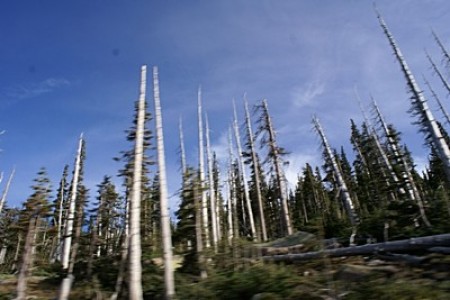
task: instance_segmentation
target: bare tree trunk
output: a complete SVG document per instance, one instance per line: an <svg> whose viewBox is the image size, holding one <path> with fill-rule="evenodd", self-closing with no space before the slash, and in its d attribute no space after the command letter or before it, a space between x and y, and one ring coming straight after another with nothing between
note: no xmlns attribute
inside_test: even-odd
<svg viewBox="0 0 450 300"><path fill-rule="evenodd" d="M60 300L64 300L68 299L74 279L73 271L75 265L79 247L81 233L81 229L83 221L83 203L79 202L77 204L76 219L75 226L73 243L70 255L69 267L67 271L67 276L63 280L61 284L60 291L58 298ZM84 199L78 199L78 201L82 201Z"/></svg>
<svg viewBox="0 0 450 300"><path fill-rule="evenodd" d="M212 234L213 246L215 251L217 252L218 234L218 223L216 211L216 203L214 183L213 166L213 160L211 151L210 146L209 124L207 115L205 113L206 137L206 151L207 155L208 175L209 185L210 207Z"/></svg>
<svg viewBox="0 0 450 300"><path fill-rule="evenodd" d="M4 204L6 201L6 199L10 186L11 183L15 173L15 169L14 167L9 177L8 181L4 190L2 196L0 200L0 214L1 214Z"/></svg>
<svg viewBox="0 0 450 300"><path fill-rule="evenodd" d="M186 174L187 169L186 158L184 140L183 129L182 124L182 120L180 116L179 123L179 130L180 148L181 164L181 168L183 176Z"/></svg>
<svg viewBox="0 0 450 300"><path fill-rule="evenodd" d="M445 119L445 122L448 124L446 125L450 125L450 116L449 114L443 105L438 96L435 92L430 83L424 78L425 83L428 87L433 97L436 101Z"/></svg>
<svg viewBox="0 0 450 300"><path fill-rule="evenodd" d="M210 247L210 242L208 210L208 206L205 188L204 181L205 183L204 166L204 146L203 139L202 108L201 93L201 89L199 86L198 93L198 123L199 145L199 169L200 191L202 196L201 199L202 210L203 230L205 239L204 241L206 249Z"/></svg>
<svg viewBox="0 0 450 300"><path fill-rule="evenodd" d="M251 154L252 162L254 170L256 193L258 203L260 222L262 237L263 242L268 240L267 231L265 220L264 209L262 199L261 190L261 186L259 170L259 163L256 155L256 151L255 147L254 142L253 132L251 124L251 120L249 112L247 100L244 97L244 101L246 120L246 125L248 138Z"/></svg>
<svg viewBox="0 0 450 300"><path fill-rule="evenodd" d="M447 176L448 181L450 181L450 149L444 138L430 109L422 91L418 85L401 52L387 26L381 15L377 11L377 16L381 26L392 48L404 74L409 88L413 96L411 97L413 110L420 115L420 124L425 131L431 136L431 141L443 163L445 172Z"/></svg>
<svg viewBox="0 0 450 300"><path fill-rule="evenodd" d="M277 182L280 192L280 196L282 212L283 216L282 217L284 221L284 225L286 228L287 235L291 235L293 232L288 206L288 199L287 199L285 179L282 170L281 163L279 155L279 150L276 143L275 132L273 128L271 118L268 109L267 101L264 98L263 103L263 110L269 135L269 146L271 149L273 156L275 172Z"/></svg>
<svg viewBox="0 0 450 300"><path fill-rule="evenodd" d="M155 106L156 137L157 141L158 164L159 172L160 196L160 206L161 216L162 236L164 257L165 291L166 300L172 300L175 296L175 292L173 268L172 249L172 241L168 203L168 196L166 175L165 156L164 149L163 128L161 111L158 72L157 67L153 67L154 98Z"/></svg>
<svg viewBox="0 0 450 300"><path fill-rule="evenodd" d="M427 227L432 226L428 219L424 207L423 200L419 193L410 170L410 167L406 161L403 153L400 153L400 149L398 149L397 145L393 138L391 131L387 125L379 108L376 102L372 99L372 103L379 121L382 127L389 146L397 160L400 159L400 164L402 167L402 175L403 179L406 183L406 187L410 200L416 201L419 207L419 211L422 219Z"/></svg>
<svg viewBox="0 0 450 300"><path fill-rule="evenodd" d="M72 183L71 197L69 201L69 208L67 217L66 222L63 247L62 256L62 267L66 272L69 267L70 252L71 248L73 231L73 226L75 214L75 205L77 194L78 184L80 172L81 158L83 143L83 134L80 134L79 145L76 159L75 164L75 168Z"/></svg>
<svg viewBox="0 0 450 300"><path fill-rule="evenodd" d="M431 57L427 52L426 55L429 61L432 66L433 69L438 76L444 86L447 91L447 93L450 93L450 84L445 78L438 68L436 64L434 62Z"/></svg>
<svg viewBox="0 0 450 300"><path fill-rule="evenodd" d="M256 232L253 214L249 192L248 184L245 167L243 157L239 129L235 104L233 99L233 107L234 117L233 124L235 137L238 153L239 167L244 187L244 196L247 209L250 226L251 234L254 241L258 239Z"/></svg>
<svg viewBox="0 0 450 300"><path fill-rule="evenodd" d="M433 36L436 42L440 48L444 56L444 58L446 62L447 67L449 67L450 65L450 54L445 47L437 35L433 30L432 32Z"/></svg>
<svg viewBox="0 0 450 300"><path fill-rule="evenodd" d="M203 241L202 218L201 195L201 185L202 186L200 182L195 181L194 192L195 221L196 243L197 261L199 266L201 279L205 279L208 276L206 268L206 262L205 257L203 251Z"/></svg>
<svg viewBox="0 0 450 300"><path fill-rule="evenodd" d="M428 249L437 246L450 246L450 234L442 234L439 235L420 237L374 244L368 244L364 245L333 249L329 249L321 251L293 254L266 256L262 257L264 261L278 262L285 261L302 261L314 259L321 259L324 255L327 257L355 256L360 255L369 255L376 254L380 252L389 252Z"/></svg>
<svg viewBox="0 0 450 300"><path fill-rule="evenodd" d="M315 116L313 119L313 123L318 134L322 141L322 145L325 150L329 160L332 164L332 167L339 187L343 197L344 203L348 216L353 227L356 227L358 220L358 216L354 207L353 201L350 195L349 191L341 173L340 169L333 154L329 145L326 137L320 124L318 119Z"/></svg>
<svg viewBox="0 0 450 300"><path fill-rule="evenodd" d="M30 219L29 221L27 233L25 240L24 250L21 265L19 271L17 283L17 296L14 300L26 300L27 284L27 280L29 275L29 271L32 265L34 248L36 234L36 227L38 220L37 216Z"/></svg>
<svg viewBox="0 0 450 300"><path fill-rule="evenodd" d="M141 259L142 251L141 246L140 223L140 210L141 198L142 176L144 133L145 129L144 126L146 110L145 104L146 82L146 67L145 65L141 67L141 75L140 92L138 106L138 112L134 158L133 182L132 186L130 204L130 215L129 220L130 224L129 247L129 300L143 300L142 279L142 270Z"/></svg>

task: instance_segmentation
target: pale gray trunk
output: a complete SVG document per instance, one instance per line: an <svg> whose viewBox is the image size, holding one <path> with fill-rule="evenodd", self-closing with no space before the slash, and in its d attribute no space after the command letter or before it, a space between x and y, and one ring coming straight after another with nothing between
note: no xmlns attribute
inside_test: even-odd
<svg viewBox="0 0 450 300"><path fill-rule="evenodd" d="M181 164L181 168L183 176L186 174L187 169L186 158L184 140L183 129L182 124L182 120L180 116L179 123L179 132L180 146Z"/></svg>
<svg viewBox="0 0 450 300"><path fill-rule="evenodd" d="M278 148L276 142L275 132L273 128L271 118L268 109L268 105L266 100L264 98L263 103L264 114L266 121L267 128L269 132L269 146L272 150L276 178L278 186L280 191L280 195L281 205L284 223L288 235L291 235L293 232L288 206L288 201L286 191L286 185L285 180L282 169L281 162L281 158L279 157Z"/></svg>
<svg viewBox="0 0 450 300"><path fill-rule="evenodd" d="M434 62L431 57L427 52L426 55L429 61L432 66L433 69L438 76L444 86L447 91L447 93L450 93L450 84L445 78L438 68L436 64Z"/></svg>
<svg viewBox="0 0 450 300"><path fill-rule="evenodd" d="M251 233L253 240L257 240L257 236L255 226L252 207L251 204L249 189L248 184L244 162L239 130L237 115L234 99L233 100L233 110L234 116L233 125L235 137L238 153L239 168L242 178L244 189L244 195L246 207L247 209L250 226Z"/></svg>
<svg viewBox="0 0 450 300"><path fill-rule="evenodd" d="M72 183L71 197L70 198L68 213L66 221L65 231L64 235L64 239L61 262L63 270L67 270L69 266L70 254L71 247L72 241L72 236L73 226L75 214L75 203L77 195L77 191L79 178L81 159L81 154L84 141L83 140L83 133L80 136L78 150L75 163L75 168Z"/></svg>
<svg viewBox="0 0 450 300"><path fill-rule="evenodd" d="M210 132L208 118L205 113L206 139L206 147L207 159L208 171L209 189L210 211L211 215L212 239L214 248L217 253L218 233L218 223L216 211L216 203L214 183L213 166L213 160L211 151L210 140Z"/></svg>
<svg viewBox="0 0 450 300"><path fill-rule="evenodd" d="M17 282L17 296L14 300L25 300L27 291L27 281L29 274L29 270L31 269L33 258L33 253L35 241L37 226L38 217L32 217L29 221L27 233L25 240L24 251L22 256L22 260L21 265L19 271Z"/></svg>
<svg viewBox="0 0 450 300"><path fill-rule="evenodd" d="M156 134L158 167L159 171L160 197L160 204L163 248L164 256L164 266L165 292L166 300L174 299L175 295L174 276L173 270L172 247L172 242L168 201L168 196L166 175L165 156L164 150L163 127L160 101L160 97L158 73L157 67L153 67L154 99L155 109Z"/></svg>
<svg viewBox="0 0 450 300"><path fill-rule="evenodd" d="M338 185L343 198L344 205L351 223L355 227L358 222L358 216L354 207L354 204L342 174L330 147L328 143L327 139L321 126L318 119L314 116L313 123L315 128L318 134L321 139L323 148L325 149L327 157L332 164L333 172L335 176Z"/></svg>
<svg viewBox="0 0 450 300"><path fill-rule="evenodd" d="M15 173L15 167L14 167L10 175L5 188L3 192L2 196L0 200L0 214L1 214L4 204L6 201L7 196L10 186L11 183Z"/></svg>
<svg viewBox="0 0 450 300"><path fill-rule="evenodd" d="M258 203L260 222L262 237L263 242L268 240L267 231L265 220L264 210L261 192L261 185L259 173L260 166L256 155L256 151L254 143L253 130L252 131L251 120L248 105L246 98L244 96L244 103L246 119L246 126L251 155L254 171L256 194Z"/></svg>
<svg viewBox="0 0 450 300"><path fill-rule="evenodd" d="M204 145L203 141L202 106L201 93L201 89L199 86L198 93L198 118L199 150L199 175L200 185L201 199L202 213L203 231L205 239L204 241L206 249L210 247L210 240L208 216L208 206L205 188L204 159Z"/></svg>
<svg viewBox="0 0 450 300"><path fill-rule="evenodd" d="M0 251L0 265L4 264L5 262L6 255L7 253L7 249L8 249L6 245L3 245Z"/></svg>
<svg viewBox="0 0 450 300"><path fill-rule="evenodd" d="M425 83L428 87L433 97L436 101L444 117L447 124L450 125L450 116L440 100L438 96L435 92L430 83L424 78Z"/></svg>
<svg viewBox="0 0 450 300"><path fill-rule="evenodd" d="M417 201L419 208L420 214L423 221L426 226L430 227L431 225L426 215L424 207L423 200L418 190L412 175L409 164L407 163L403 154L398 148L396 143L388 126L375 100L372 98L372 104L375 110L378 119L382 127L389 146L394 155L397 159L400 158L400 164L402 167L402 176L405 183L406 181L406 187L410 200Z"/></svg>
<svg viewBox="0 0 450 300"><path fill-rule="evenodd" d="M202 221L201 192L201 183L195 180L194 193L195 220L196 243L197 261L199 266L201 279L205 279L208 276L206 268L206 262L205 257L203 251L203 238Z"/></svg>
<svg viewBox="0 0 450 300"><path fill-rule="evenodd" d="M142 172L144 145L144 128L146 109L145 105L146 81L146 67L145 65L141 67L141 74L140 91L138 105L138 112L134 156L134 164L132 188L131 192L130 207L129 228L130 232L129 237L129 266L128 270L129 274L129 300L143 300L142 279L142 274L141 257L142 253L141 246L140 223L140 214L142 179Z"/></svg>
<svg viewBox="0 0 450 300"><path fill-rule="evenodd" d="M421 116L422 126L424 126L427 132L431 137L431 141L444 165L444 169L448 179L450 182L450 150L443 136L431 111L428 106L427 101L424 96L405 60L401 52L381 15L377 11L377 15L381 26L391 46L400 65L408 84L410 91L413 95L412 100L412 106Z"/></svg>
<svg viewBox="0 0 450 300"><path fill-rule="evenodd" d="M444 56L444 58L446 61L447 68L450 64L450 54L447 50L443 44L440 40L436 33L433 30L432 32L433 36L436 42L440 48Z"/></svg>

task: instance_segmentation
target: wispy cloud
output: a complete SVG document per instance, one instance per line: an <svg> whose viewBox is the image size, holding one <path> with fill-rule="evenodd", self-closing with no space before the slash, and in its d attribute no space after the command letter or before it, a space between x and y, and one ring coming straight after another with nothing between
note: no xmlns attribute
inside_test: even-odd
<svg viewBox="0 0 450 300"><path fill-rule="evenodd" d="M4 93L7 97L20 100L25 99L33 98L39 96L43 94L49 93L57 89L71 85L67 79L61 78L49 78L40 82L13 86L5 89Z"/></svg>
<svg viewBox="0 0 450 300"><path fill-rule="evenodd" d="M313 81L301 86L294 87L291 93L292 101L296 108L301 108L305 106L309 106L314 104L315 98L321 95L325 92L325 83L318 81Z"/></svg>

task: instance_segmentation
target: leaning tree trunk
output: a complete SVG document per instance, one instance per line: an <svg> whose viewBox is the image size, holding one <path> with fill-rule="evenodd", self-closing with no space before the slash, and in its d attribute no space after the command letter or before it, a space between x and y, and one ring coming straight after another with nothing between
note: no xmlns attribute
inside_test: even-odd
<svg viewBox="0 0 450 300"><path fill-rule="evenodd" d="M5 188L3 192L2 196L0 200L0 214L1 214L4 204L6 201L7 196L10 186L11 183L15 173L15 169L14 167L10 175Z"/></svg>
<svg viewBox="0 0 450 300"><path fill-rule="evenodd" d="M426 55L429 61L432 66L433 69L438 76L444 86L447 91L447 93L450 93L450 84L445 78L438 68L436 64L434 62L431 57L427 52Z"/></svg>
<svg viewBox="0 0 450 300"><path fill-rule="evenodd" d="M247 100L244 97L244 103L246 119L246 125L248 142L251 154L251 156L254 172L254 176L256 193L258 204L260 222L262 238L263 242L268 240L267 231L265 220L264 210L261 192L261 182L259 170L259 163L256 155L256 151L255 147L254 142L253 132L251 124L251 120L249 112Z"/></svg>
<svg viewBox="0 0 450 300"><path fill-rule="evenodd" d="M83 221L83 205L82 201L85 199L80 198L82 199L78 199L79 203L77 203L76 219L75 226L73 243L70 255L69 266L67 272L67 276L62 280L58 300L64 300L68 299L74 279L75 279L73 273L74 268L79 247L80 243L81 230ZM84 195L81 196L84 197Z"/></svg>
<svg viewBox="0 0 450 300"><path fill-rule="evenodd" d="M142 279L142 270L141 259L142 251L141 246L140 223L140 213L142 178L142 172L144 145L144 138L145 128L144 128L146 109L145 105L146 81L146 67L145 65L141 67L141 73L140 92L138 104L138 113L134 154L134 164L132 188L131 193L130 206L129 227L130 231L129 238L129 266L128 270L129 274L129 300L143 300Z"/></svg>
<svg viewBox="0 0 450 300"><path fill-rule="evenodd" d="M72 242L73 227L75 215L75 205L77 196L79 176L80 176L81 159L83 143L84 143L83 134L80 134L79 145L76 159L75 164L75 168L72 183L71 195L65 228L64 237L63 247L61 261L62 259L62 268L65 273L69 267L70 253Z"/></svg>
<svg viewBox="0 0 450 300"><path fill-rule="evenodd" d="M436 42L441 50L444 57L444 59L446 63L447 67L450 67L450 54L445 47L437 35L433 30L432 32L433 36Z"/></svg>
<svg viewBox="0 0 450 300"><path fill-rule="evenodd" d="M210 247L209 229L208 206L204 183L205 179L204 168L204 145L203 141L202 106L201 93L201 89L199 86L198 93L198 129L199 141L198 139L199 145L199 174L201 198L202 215L203 229L205 247L208 248Z"/></svg>
<svg viewBox="0 0 450 300"><path fill-rule="evenodd" d="M412 99L412 108L420 117L419 123L421 126L421 130L431 137L431 142L443 163L445 172L447 176L448 181L450 181L450 149L444 138L432 113L428 106L427 101L423 94L407 64L400 49L397 45L385 22L379 13L377 11L377 16L381 26L391 46L403 72L409 89L412 94L411 101Z"/></svg>
<svg viewBox="0 0 450 300"><path fill-rule="evenodd" d="M160 209L161 215L162 237L164 257L165 291L166 300L170 300L175 297L174 276L173 269L172 246L169 210L168 205L168 196L166 175L165 156L164 150L163 129L160 100L158 73L157 67L153 67L154 96L155 110L156 136L158 159L160 194Z"/></svg>
<svg viewBox="0 0 450 300"><path fill-rule="evenodd" d="M318 134L321 139L323 148L325 149L328 160L331 162L333 170L335 176L343 198L345 208L348 216L353 227L356 228L358 221L358 216L355 209L354 204L342 174L330 147L324 132L320 124L318 119L314 116L313 123L315 128Z"/></svg>
<svg viewBox="0 0 450 300"><path fill-rule="evenodd" d="M239 130L236 109L235 104L233 99L233 108L234 116L233 125L235 137L238 153L239 168L242 178L244 189L244 196L247 209L250 226L251 233L253 240L257 240L257 238L254 220L249 190L244 162Z"/></svg>
<svg viewBox="0 0 450 300"><path fill-rule="evenodd" d="M427 86L433 97L436 101L440 109L440 110L444 117L447 124L448 125L450 125L450 116L449 114L443 105L438 96L434 90L429 82L424 78L425 83Z"/></svg>
<svg viewBox="0 0 450 300"><path fill-rule="evenodd" d="M402 176L405 183L406 181L406 187L409 197L411 201L417 202L419 209L420 214L422 219L427 227L432 226L428 219L425 211L422 197L421 197L413 178L409 165L406 161L405 157L398 147L396 142L393 137L391 131L387 125L379 108L374 99L372 103L375 110L376 115L382 127L389 146L395 157L399 162L403 169L402 172Z"/></svg>
<svg viewBox="0 0 450 300"><path fill-rule="evenodd" d="M282 173L281 159L279 156L279 149L276 143L275 132L273 128L271 118L268 109L268 105L266 100L264 99L262 104L264 117L266 124L269 136L269 147L271 148L271 152L273 156L274 165L276 178L279 190L282 210L284 225L286 228L287 235L291 235L293 232L288 206L288 199L286 191L287 191L286 187L285 178L283 172Z"/></svg>

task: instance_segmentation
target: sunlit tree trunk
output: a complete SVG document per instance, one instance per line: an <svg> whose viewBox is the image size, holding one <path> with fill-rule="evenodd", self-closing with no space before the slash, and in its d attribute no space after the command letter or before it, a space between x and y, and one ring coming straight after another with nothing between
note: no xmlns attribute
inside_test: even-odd
<svg viewBox="0 0 450 300"><path fill-rule="evenodd" d="M419 115L420 119L418 123L421 127L421 130L430 135L430 139L438 154L443 163L445 172L449 182L450 180L450 149L446 142L430 109L422 91L418 85L404 58L400 49L397 45L385 22L379 13L377 11L377 16L381 26L391 46L403 72L409 89L412 95L411 99L413 111Z"/></svg>
<svg viewBox="0 0 450 300"><path fill-rule="evenodd" d="M79 145L75 163L75 168L72 183L71 195L69 205L66 221L64 236L63 248L61 261L62 265L63 271L67 271L68 267L69 267L70 253L72 243L73 227L75 215L75 207L77 195L78 188L78 184L80 172L81 162L82 149L84 141L83 138L83 134L81 134L79 141Z"/></svg>
<svg viewBox="0 0 450 300"><path fill-rule="evenodd" d="M244 162L240 136L236 109L234 99L233 101L233 108L234 116L233 125L235 137L238 153L239 168L242 178L244 189L244 196L247 209L250 226L251 234L253 239L257 241L257 238L254 220L251 202L250 197L248 184Z"/></svg>
<svg viewBox="0 0 450 300"><path fill-rule="evenodd" d="M261 192L261 182L259 170L259 163L256 154L256 149L254 143L253 131L252 129L251 120L247 101L244 97L244 103L246 119L246 126L249 146L250 148L252 162L254 170L254 176L259 213L262 238L263 242L268 240L267 231L265 220L264 210Z"/></svg>
<svg viewBox="0 0 450 300"><path fill-rule="evenodd" d="M321 139L322 145L326 153L328 160L332 163L333 172L335 176L342 195L346 211L351 223L353 227L356 227L358 220L358 216L355 209L354 204L349 191L345 182L342 174L331 149L328 143L327 139L318 119L314 116L313 123L315 128L318 134Z"/></svg>
<svg viewBox="0 0 450 300"><path fill-rule="evenodd" d="M268 132L268 144L270 148L274 166L276 179L279 190L282 212L282 216L286 232L290 236L293 232L290 216L289 214L286 184L284 175L282 169L281 159L279 153L279 147L277 146L274 128L273 127L271 118L269 113L267 101L264 98L262 105L264 122L265 122L266 129Z"/></svg>
<svg viewBox="0 0 450 300"><path fill-rule="evenodd" d="M212 238L213 244L215 251L217 251L218 233L218 223L216 211L216 200L215 193L216 193L214 185L213 164L213 156L211 151L210 140L210 132L208 118L205 113L206 139L206 146L207 160L208 170L209 190L209 194L210 212L211 216Z"/></svg>
<svg viewBox="0 0 450 300"><path fill-rule="evenodd" d="M5 188L2 194L2 196L0 200L0 214L1 214L3 207L6 201L7 196L11 183L15 173L15 169L14 167L10 175Z"/></svg>
<svg viewBox="0 0 450 300"><path fill-rule="evenodd" d="M156 135L158 159L160 191L160 207L161 215L162 237L164 257L165 291L166 300L174 299L175 294L172 252L172 242L169 211L168 204L168 198L166 174L165 159L163 133L163 128L161 111L159 86L158 71L157 67L153 67L154 100L155 106Z"/></svg>
<svg viewBox="0 0 450 300"><path fill-rule="evenodd" d="M205 188L204 159L204 148L203 135L202 108L201 89L199 86L198 93L198 129L199 141L198 139L199 145L199 173L200 187L201 199L203 230L205 247L208 248L210 247L209 220L208 215L208 206Z"/></svg>
<svg viewBox="0 0 450 300"><path fill-rule="evenodd" d="M141 246L140 223L140 214L142 179L142 170L144 145L144 128L146 108L145 106L146 80L146 73L147 69L145 65L141 67L141 73L140 92L138 104L138 114L136 130L136 136L134 156L134 163L133 178L130 202L129 231L129 265L128 269L129 275L129 300L139 300L143 299L142 280L142 274L141 257L142 253Z"/></svg>

